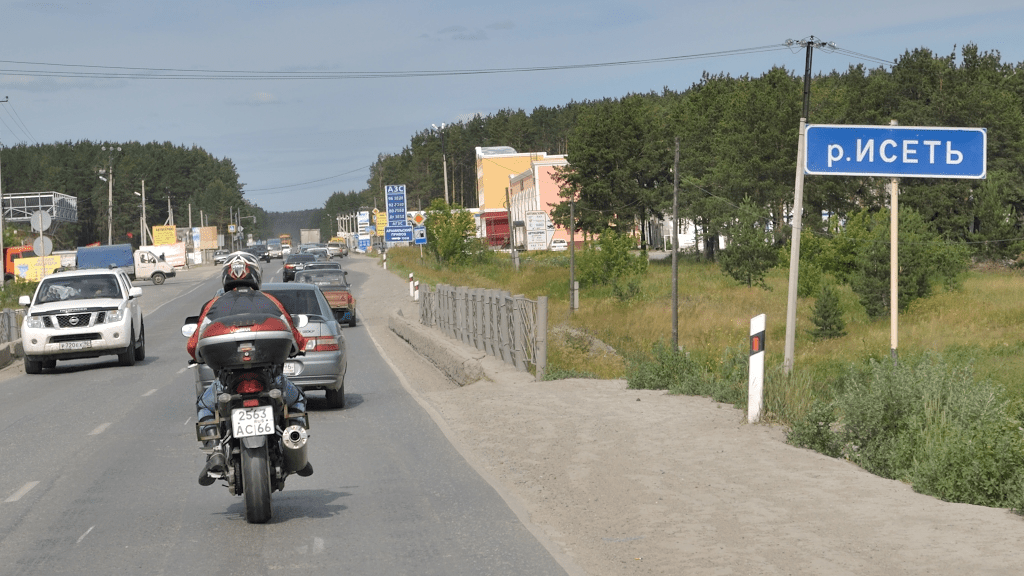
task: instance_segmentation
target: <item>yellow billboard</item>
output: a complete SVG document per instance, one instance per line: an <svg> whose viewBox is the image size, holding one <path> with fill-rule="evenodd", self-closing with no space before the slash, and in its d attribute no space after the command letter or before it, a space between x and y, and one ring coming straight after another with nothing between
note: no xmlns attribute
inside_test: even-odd
<svg viewBox="0 0 1024 576"><path fill-rule="evenodd" d="M177 242L175 226L152 226L153 244L156 245L160 245L173 244Z"/></svg>
<svg viewBox="0 0 1024 576"><path fill-rule="evenodd" d="M50 256L42 257L20 258L15 260L15 273L18 278L30 281L40 281L44 275L53 273L57 269L61 267L61 255L52 255Z"/></svg>
<svg viewBox="0 0 1024 576"><path fill-rule="evenodd" d="M385 234L385 228L387 224L388 217L387 216L387 212L383 211L375 213L376 219L376 235L382 238Z"/></svg>

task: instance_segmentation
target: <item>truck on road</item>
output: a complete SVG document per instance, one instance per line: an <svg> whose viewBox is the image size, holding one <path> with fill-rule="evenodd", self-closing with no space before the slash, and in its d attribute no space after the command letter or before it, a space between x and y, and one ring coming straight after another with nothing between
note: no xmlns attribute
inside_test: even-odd
<svg viewBox="0 0 1024 576"><path fill-rule="evenodd" d="M151 280L155 285L163 284L166 278L175 276L176 272L173 266L167 263L162 255L158 256L150 251L138 250L133 252L131 246L127 244L113 245L89 246L77 248L77 269L105 269L113 267L122 268L134 280Z"/></svg>
<svg viewBox="0 0 1024 576"><path fill-rule="evenodd" d="M313 245L320 244L320 229L300 229L300 245Z"/></svg>

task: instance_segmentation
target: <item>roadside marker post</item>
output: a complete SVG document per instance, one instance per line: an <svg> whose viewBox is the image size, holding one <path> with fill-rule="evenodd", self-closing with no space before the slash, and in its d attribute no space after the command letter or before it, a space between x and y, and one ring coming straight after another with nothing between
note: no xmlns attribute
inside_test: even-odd
<svg viewBox="0 0 1024 576"><path fill-rule="evenodd" d="M409 287L410 297L414 297L414 274L410 272L409 275Z"/></svg>
<svg viewBox="0 0 1024 576"><path fill-rule="evenodd" d="M419 291L419 281L415 281L414 286L414 293L413 300L418 303L420 294Z"/></svg>
<svg viewBox="0 0 1024 576"><path fill-rule="evenodd" d="M757 423L760 419L763 402L764 368L765 346L765 335L766 317L764 313L751 319L750 328L750 351L748 385L748 423Z"/></svg>

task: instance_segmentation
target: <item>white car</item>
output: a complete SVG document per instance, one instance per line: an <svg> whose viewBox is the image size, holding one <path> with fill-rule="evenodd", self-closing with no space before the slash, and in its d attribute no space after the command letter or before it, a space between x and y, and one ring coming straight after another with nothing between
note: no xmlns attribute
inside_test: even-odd
<svg viewBox="0 0 1024 576"><path fill-rule="evenodd" d="M140 299L143 289L133 286L127 274L121 269L88 269L59 272L46 276L39 284L33 297L21 296L18 303L28 307L21 329L25 371L29 374L40 374L44 368L54 369L57 360L101 357L105 355L117 355L121 365L130 366L145 358L145 333Z"/></svg>
<svg viewBox="0 0 1024 576"><path fill-rule="evenodd" d="M568 242L563 239L552 239L550 246L550 251L564 251L568 250Z"/></svg>

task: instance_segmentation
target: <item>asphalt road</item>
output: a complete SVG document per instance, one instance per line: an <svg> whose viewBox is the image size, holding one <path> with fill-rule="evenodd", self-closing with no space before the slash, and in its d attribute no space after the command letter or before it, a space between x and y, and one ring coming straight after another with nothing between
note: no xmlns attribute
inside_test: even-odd
<svg viewBox="0 0 1024 576"><path fill-rule="evenodd" d="M195 438L194 384L179 328L184 317L194 314L219 286L209 268L183 272L160 287L142 282L148 357L133 368L120 367L115 356L58 363L57 370L34 376L25 375L19 363L0 372L0 575L219 574L517 574L566 574L522 524L495 491L464 461L421 407L406 392L362 325L344 329L349 359L345 410L327 410L322 391L310 393L312 477L290 477L284 491L273 494L274 518L266 525L247 525L240 497L231 496L223 486L200 487L195 480L204 460ZM280 259L264 266L268 280L280 278ZM372 296L360 298L361 311L373 306ZM349 276L358 291L360 278Z"/></svg>

